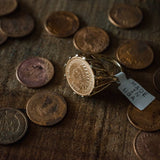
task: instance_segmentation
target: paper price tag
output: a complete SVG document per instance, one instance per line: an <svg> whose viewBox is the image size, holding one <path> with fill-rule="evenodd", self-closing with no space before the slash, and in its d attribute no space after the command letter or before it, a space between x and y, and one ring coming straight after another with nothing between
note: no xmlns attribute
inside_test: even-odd
<svg viewBox="0 0 160 160"><path fill-rule="evenodd" d="M143 110L156 98L147 91L138 83L135 80L131 79L127 79L125 73L121 72L115 75L118 79L120 84L118 88L128 99L130 102L140 110Z"/></svg>

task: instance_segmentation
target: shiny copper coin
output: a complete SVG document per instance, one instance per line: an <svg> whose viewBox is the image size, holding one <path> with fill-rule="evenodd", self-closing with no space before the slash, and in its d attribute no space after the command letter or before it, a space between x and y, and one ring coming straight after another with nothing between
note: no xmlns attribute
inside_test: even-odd
<svg viewBox="0 0 160 160"><path fill-rule="evenodd" d="M59 122L63 119L66 114L67 110L67 105L63 97L55 93L43 91L43 92L38 93L32 96L30 100L28 102L26 107L26 111L28 116L30 120L39 125L44 126L50 126L55 124Z"/></svg>
<svg viewBox="0 0 160 160"><path fill-rule="evenodd" d="M142 111L141 111L135 107L131 104L130 105L128 108L127 115L128 119L133 126L141 130L146 131L156 131L160 129L160 101L156 100L154 100L147 108Z"/></svg>
<svg viewBox="0 0 160 160"><path fill-rule="evenodd" d="M126 67L132 69L143 69L149 66L152 62L154 58L154 54L151 48L146 43L139 41L131 40L126 42L119 47L116 52L116 56L119 62L125 66Z"/></svg>
<svg viewBox="0 0 160 160"><path fill-rule="evenodd" d="M153 78L153 82L154 86L157 90L158 91L160 92L160 67L154 74Z"/></svg>
<svg viewBox="0 0 160 160"><path fill-rule="evenodd" d="M34 27L34 21L33 19L29 14L25 13L18 11L20 12L16 12L10 15L6 16L1 19L1 29L8 35L6 36L13 37L22 37L27 35L31 33Z"/></svg>
<svg viewBox="0 0 160 160"><path fill-rule="evenodd" d="M10 108L0 108L0 144L10 144L15 142L19 140L23 137L27 130L28 126L27 120L23 113L16 109Z"/></svg>
<svg viewBox="0 0 160 160"><path fill-rule="evenodd" d="M0 29L0 45L4 43L7 39L8 38L6 34Z"/></svg>
<svg viewBox="0 0 160 160"><path fill-rule="evenodd" d="M84 59L81 57L74 57L68 61L65 70L65 72L67 80L68 83L73 90L73 91L82 96L86 96L90 95L94 88L95 84L94 75L93 71L90 66L88 62Z"/></svg>
<svg viewBox="0 0 160 160"><path fill-rule="evenodd" d="M134 149L135 152L138 157L142 160L160 160L160 132L139 132L136 136L133 143Z"/></svg>
<svg viewBox="0 0 160 160"><path fill-rule="evenodd" d="M108 35L103 29L95 27L84 27L75 34L74 37L73 41L74 45L76 48L84 53L93 53L91 54L99 53L105 50L109 45L109 37Z"/></svg>
<svg viewBox="0 0 160 160"><path fill-rule="evenodd" d="M6 15L12 12L17 8L17 3L18 5L17 0L0 0L0 16Z"/></svg>
<svg viewBox="0 0 160 160"><path fill-rule="evenodd" d="M16 75L18 80L25 86L30 88L34 88L41 87L47 84L52 78L54 74L54 68L51 62L44 58L38 57L33 57L35 58L31 58L24 61L19 65L16 71Z"/></svg>
<svg viewBox="0 0 160 160"><path fill-rule="evenodd" d="M79 27L79 20L78 18L74 13L65 11L56 11L58 12L53 12L47 19L45 23L45 29L46 29L48 33L57 37L66 37L70 36L76 32Z"/></svg>
<svg viewBox="0 0 160 160"><path fill-rule="evenodd" d="M114 5L110 11L108 17L111 23L116 26L120 28L132 28L136 26L141 22L143 18L143 14L141 10L137 7L125 4L116 4L118 5Z"/></svg>

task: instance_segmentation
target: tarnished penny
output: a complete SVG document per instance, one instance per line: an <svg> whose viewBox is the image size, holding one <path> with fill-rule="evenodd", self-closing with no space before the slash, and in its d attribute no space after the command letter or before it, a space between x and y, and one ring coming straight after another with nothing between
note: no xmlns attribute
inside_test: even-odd
<svg viewBox="0 0 160 160"><path fill-rule="evenodd" d="M68 83L73 90L73 91L82 96L86 96L90 95L94 88L95 83L93 70L91 68L88 62L84 59L81 57L73 57L68 61L65 69L65 73L67 80Z"/></svg>
<svg viewBox="0 0 160 160"><path fill-rule="evenodd" d="M6 15L12 12L17 8L17 3L18 5L17 0L0 0L0 16Z"/></svg>
<svg viewBox="0 0 160 160"><path fill-rule="evenodd" d="M25 86L31 88L36 88L41 87L47 84L52 78L54 74L54 68L51 62L48 60L44 58L39 57L35 57L23 61L18 67L16 71L16 76L20 83L21 83Z"/></svg>
<svg viewBox="0 0 160 160"><path fill-rule="evenodd" d="M116 56L119 62L125 66L126 67L132 69L143 69L149 66L152 62L154 58L154 54L151 48L145 43L140 41L130 40L121 45L120 46L117 50L116 52Z"/></svg>
<svg viewBox="0 0 160 160"><path fill-rule="evenodd" d="M154 100L149 106L142 111L141 111L135 107L131 104L130 104L128 108L127 115L128 119L133 126L141 130L146 131L156 131L160 129L160 101L156 100Z"/></svg>
<svg viewBox="0 0 160 160"><path fill-rule="evenodd" d="M117 4L113 6L109 13L108 17L111 23L116 26L120 28L132 28L136 26L141 22L143 18L143 14L141 10L137 7L125 4Z"/></svg>
<svg viewBox="0 0 160 160"><path fill-rule="evenodd" d="M70 36L76 32L79 27L79 20L78 18L74 13L66 11L59 11L51 13L47 19L46 20L45 25L45 29L46 29L48 33L57 37L66 37Z"/></svg>
<svg viewBox="0 0 160 160"><path fill-rule="evenodd" d="M22 11L17 11L19 12L14 12L13 14L6 16L1 19L1 29L6 33L8 37L22 37L27 35L31 33L34 28L34 21L33 19L29 14L21 12Z"/></svg>
<svg viewBox="0 0 160 160"><path fill-rule="evenodd" d="M160 160L160 132L138 132L138 133L135 138L133 142L133 144L134 150L137 156L142 160Z"/></svg>
<svg viewBox="0 0 160 160"><path fill-rule="evenodd" d="M26 107L26 111L28 116L30 120L39 125L44 126L50 126L55 124L59 122L63 119L67 112L67 106L66 102L63 97L55 93L43 91L44 92L37 93L31 97L31 98L28 102Z"/></svg>
<svg viewBox="0 0 160 160"><path fill-rule="evenodd" d="M158 91L160 92L160 68L157 70L156 71L153 76L153 82L154 86L157 90Z"/></svg>
<svg viewBox="0 0 160 160"><path fill-rule="evenodd" d="M7 39L8 38L6 34L0 29L0 45L4 43Z"/></svg>
<svg viewBox="0 0 160 160"><path fill-rule="evenodd" d="M76 48L84 53L93 53L91 54L99 53L105 50L109 45L109 36L103 29L95 27L85 27L81 29L74 35L73 41L74 45Z"/></svg>
<svg viewBox="0 0 160 160"><path fill-rule="evenodd" d="M28 126L27 120L23 113L16 109L10 108L0 108L0 144L10 144L15 142L19 140L23 137L27 130Z"/></svg>

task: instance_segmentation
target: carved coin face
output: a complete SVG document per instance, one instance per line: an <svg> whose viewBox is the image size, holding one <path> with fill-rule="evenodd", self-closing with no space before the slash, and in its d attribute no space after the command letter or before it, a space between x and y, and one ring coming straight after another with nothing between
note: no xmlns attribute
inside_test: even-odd
<svg viewBox="0 0 160 160"><path fill-rule="evenodd" d="M7 39L7 35L0 29L0 45L4 43Z"/></svg>
<svg viewBox="0 0 160 160"><path fill-rule="evenodd" d="M2 31L6 33L8 37L22 37L27 35L30 34L34 27L34 21L33 19L29 14L25 13L19 11L18 13L18 11L13 14L6 16L1 19L1 27Z"/></svg>
<svg viewBox="0 0 160 160"><path fill-rule="evenodd" d="M111 23L118 27L123 28L132 28L136 26L142 21L143 15L141 11L138 7L133 6L124 4L118 4L113 6L109 13L109 16L108 16Z"/></svg>
<svg viewBox="0 0 160 160"><path fill-rule="evenodd" d="M17 8L17 1L15 0L0 0L0 16L3 16L12 12Z"/></svg>
<svg viewBox="0 0 160 160"><path fill-rule="evenodd" d="M0 144L8 144L13 143L17 141L23 137L27 130L28 126L27 120L23 113L16 109L10 108L1 108L0 111Z"/></svg>
<svg viewBox="0 0 160 160"><path fill-rule="evenodd" d="M39 125L44 126L50 126L55 124L59 122L63 119L67 112L67 105L63 97L57 94L50 92L43 91L43 92L38 93L32 96L30 100L28 102L26 107L26 111L28 116L30 120Z"/></svg>
<svg viewBox="0 0 160 160"><path fill-rule="evenodd" d="M147 108L142 111L141 111L135 107L131 104L130 105L128 108L127 115L128 119L133 126L141 130L146 131L156 131L160 129L160 102L158 100L154 100Z"/></svg>
<svg viewBox="0 0 160 160"><path fill-rule="evenodd" d="M160 132L141 132L140 130L136 136L133 143L134 149L135 152L138 157L143 160L159 160L160 158Z"/></svg>
<svg viewBox="0 0 160 160"><path fill-rule="evenodd" d="M153 82L154 86L157 90L158 91L160 92L160 67L154 74L153 78Z"/></svg>
<svg viewBox="0 0 160 160"><path fill-rule="evenodd" d="M91 54L99 53L105 50L109 45L109 37L108 35L103 29L95 27L84 27L75 34L74 37L73 41L74 45L76 48L84 53L93 53Z"/></svg>
<svg viewBox="0 0 160 160"><path fill-rule="evenodd" d="M57 37L67 37L75 33L79 27L79 20L77 16L71 12L61 11L57 11L59 12L54 12L50 15L49 16L46 21L45 24L45 28L49 34L53 35Z"/></svg>
<svg viewBox="0 0 160 160"><path fill-rule="evenodd" d="M95 82L94 78L94 74L89 64L86 60L81 57L72 57L67 63L65 70L66 77L68 82L70 86L73 90L73 91L82 96L89 96L93 90L94 88Z"/></svg>
<svg viewBox="0 0 160 160"><path fill-rule="evenodd" d="M154 54L151 48L146 43L138 41L132 40L130 40L121 45L116 52L116 56L119 62L125 66L126 67L132 69L143 69L149 66L152 62L154 58Z"/></svg>
<svg viewBox="0 0 160 160"><path fill-rule="evenodd" d="M54 74L54 68L50 61L46 60L48 59L37 57L33 57L35 58L31 58L24 61L19 65L16 71L16 74L17 78L21 84L22 83L25 86L30 88L34 88L41 87L47 84L52 78Z"/></svg>

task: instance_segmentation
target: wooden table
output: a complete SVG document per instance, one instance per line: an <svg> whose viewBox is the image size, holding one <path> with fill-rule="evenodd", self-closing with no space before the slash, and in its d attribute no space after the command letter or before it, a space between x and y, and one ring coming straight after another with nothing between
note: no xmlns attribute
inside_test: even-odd
<svg viewBox="0 0 160 160"><path fill-rule="evenodd" d="M24 38L16 39L9 38L7 42L0 47L0 107L10 107L24 109L29 98L35 93L45 90L49 90L63 95L68 103L68 113L62 122L52 127L41 127L29 121L29 125L28 132L22 140L14 144L6 146L0 146L0 160L137 160L136 156L134 152L132 142L138 130L131 125L127 119L126 113L129 102L117 89L117 84L114 84L99 94L92 97L84 98L73 94L64 77L64 63L67 62L69 56L73 56L78 52L74 47L72 41L73 37L62 39L51 36L44 30L43 23L46 17L50 12L62 10L72 11L80 17L81 27L88 26L95 26L103 28L109 33L111 40L110 47L102 54L107 57L115 57L115 52L120 43L127 39L143 40L150 44L154 51L155 55L155 60L151 66L143 70L132 70L124 68L127 76L133 78L152 94L156 96L160 101L160 94L156 92L153 86L152 79L153 74L160 65L160 1L158 0L103 0L21 0L19 6L34 16L36 23L35 31L30 35ZM55 65L55 76L49 84L39 89L29 89L21 85L17 80L15 74L16 66L24 59L36 56L40 56L48 59ZM144 16L143 22L139 26L134 29L128 30L119 29L113 26L108 20L107 15L110 8L115 2L123 2L139 6L143 10Z"/></svg>

